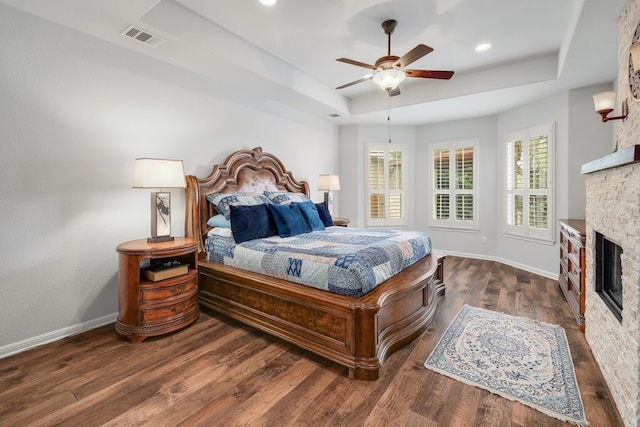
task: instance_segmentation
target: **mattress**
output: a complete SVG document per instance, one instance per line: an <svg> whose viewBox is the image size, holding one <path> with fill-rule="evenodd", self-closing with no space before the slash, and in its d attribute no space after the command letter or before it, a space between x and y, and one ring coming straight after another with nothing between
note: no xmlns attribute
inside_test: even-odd
<svg viewBox="0 0 640 427"><path fill-rule="evenodd" d="M236 244L232 237L209 236L205 242L206 257L211 261L278 278L347 296L359 297L369 292L381 283L431 253L432 246L430 237L424 233L416 231L378 230L338 227L328 227L322 230L284 238L276 236Z"/></svg>

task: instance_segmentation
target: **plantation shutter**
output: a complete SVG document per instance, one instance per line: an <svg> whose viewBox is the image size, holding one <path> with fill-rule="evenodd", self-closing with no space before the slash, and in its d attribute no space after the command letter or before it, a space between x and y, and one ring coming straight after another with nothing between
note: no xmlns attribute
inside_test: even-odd
<svg viewBox="0 0 640 427"><path fill-rule="evenodd" d="M478 220L476 211L477 199L476 177L477 171L475 156L477 144L476 139L437 143L430 146L430 153L432 172L432 184L430 188L432 207L429 222L429 226L453 228L478 229Z"/></svg>
<svg viewBox="0 0 640 427"><path fill-rule="evenodd" d="M405 204L405 187L406 175L405 166L406 148L405 144L391 144L387 143L381 144L369 143L366 150L368 168L367 175L367 226L389 226L406 225Z"/></svg>
<svg viewBox="0 0 640 427"><path fill-rule="evenodd" d="M505 137L506 158L505 233L554 242L553 214L552 204L553 198L553 146L554 124L550 123L520 132L509 134Z"/></svg>
<svg viewBox="0 0 640 427"><path fill-rule="evenodd" d="M434 189L434 218L441 220L448 220L450 217L450 196L449 192L450 188L450 166L449 157L450 159L449 149L436 149L434 152L434 161L433 159L434 174L433 179L435 188Z"/></svg>
<svg viewBox="0 0 640 427"><path fill-rule="evenodd" d="M473 161L473 156L474 152L473 147L467 147L463 148L459 148L455 150L456 156L455 160L456 182L456 219L460 221L472 221L474 217L474 196L472 191L474 186L473 179L473 172L474 168Z"/></svg>
<svg viewBox="0 0 640 427"><path fill-rule="evenodd" d="M370 198L369 217L373 219L385 219L385 198L384 171L385 155L384 151L369 151L369 184Z"/></svg>

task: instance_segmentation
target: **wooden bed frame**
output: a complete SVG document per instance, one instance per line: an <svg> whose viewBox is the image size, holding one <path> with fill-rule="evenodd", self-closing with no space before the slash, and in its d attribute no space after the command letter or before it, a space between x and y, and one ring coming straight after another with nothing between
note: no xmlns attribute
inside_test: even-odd
<svg viewBox="0 0 640 427"><path fill-rule="evenodd" d="M231 153L222 164L215 165L210 175L202 179L187 175L185 236L200 239L199 284L199 304L313 352L348 368L350 378L373 380L378 378L381 365L390 353L411 341L423 332L435 316L439 296L444 294L443 271L444 256L435 252L384 282L372 291L359 298L345 296L207 261L203 243L210 228L205 222L216 213L206 198L206 194L222 192L280 190L309 194L308 182L295 180L278 158L257 147L252 150L243 150Z"/></svg>

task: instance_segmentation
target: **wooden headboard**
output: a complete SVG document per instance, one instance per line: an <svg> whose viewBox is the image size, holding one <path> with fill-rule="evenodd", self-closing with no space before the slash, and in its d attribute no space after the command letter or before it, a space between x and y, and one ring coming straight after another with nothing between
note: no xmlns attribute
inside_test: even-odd
<svg viewBox="0 0 640 427"><path fill-rule="evenodd" d="M277 191L300 192L310 196L308 182L295 180L290 172L286 170L281 161L274 155L263 152L261 147L257 147L251 150L240 150L229 155L222 164L216 164L209 175L203 179L192 175L186 175L186 201L185 236L200 239L200 254L204 254L204 240L210 228L207 224L208 219L217 213L207 200L206 195L213 193L227 193L236 192L259 193L266 191Z"/></svg>

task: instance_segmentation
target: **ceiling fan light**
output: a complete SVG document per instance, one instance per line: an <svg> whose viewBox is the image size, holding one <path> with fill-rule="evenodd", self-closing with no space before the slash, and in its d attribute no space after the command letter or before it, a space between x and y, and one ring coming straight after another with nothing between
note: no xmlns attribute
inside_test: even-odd
<svg viewBox="0 0 640 427"><path fill-rule="evenodd" d="M380 88L388 92L397 88L400 83L406 78L406 74L402 70L396 69L390 69L377 72L372 78L373 82L377 84Z"/></svg>

